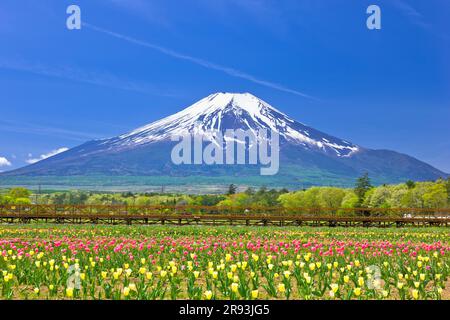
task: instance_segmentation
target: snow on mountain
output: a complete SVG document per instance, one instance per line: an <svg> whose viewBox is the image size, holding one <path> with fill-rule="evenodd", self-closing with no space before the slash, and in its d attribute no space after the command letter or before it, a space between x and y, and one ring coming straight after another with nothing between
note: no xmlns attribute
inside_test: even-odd
<svg viewBox="0 0 450 320"><path fill-rule="evenodd" d="M300 145L308 149L315 149L339 157L347 157L360 150L360 147L343 140L325 134L294 120L262 100L249 93L214 93L177 113L115 138L105 140L102 144L109 149L122 148L130 148L170 139L174 135L181 135L189 133L206 134L214 130L223 132L227 129L239 129L256 131L260 129L267 129L278 133L282 141Z"/></svg>

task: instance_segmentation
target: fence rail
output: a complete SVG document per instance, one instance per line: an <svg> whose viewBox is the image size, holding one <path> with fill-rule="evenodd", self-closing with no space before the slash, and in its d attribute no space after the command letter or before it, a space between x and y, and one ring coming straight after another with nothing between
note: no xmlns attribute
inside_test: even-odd
<svg viewBox="0 0 450 320"><path fill-rule="evenodd" d="M271 207L229 207L207 206L135 206L113 205L0 205L0 223L29 223L36 222L59 223L74 223L81 224L85 223L118 224L153 224L194 225L224 225L299 226L303 225L322 226L375 226L384 227L395 226L399 227L408 225L419 226L450 226L450 208L429 209L417 208L391 208L387 209L373 208L293 208Z"/></svg>

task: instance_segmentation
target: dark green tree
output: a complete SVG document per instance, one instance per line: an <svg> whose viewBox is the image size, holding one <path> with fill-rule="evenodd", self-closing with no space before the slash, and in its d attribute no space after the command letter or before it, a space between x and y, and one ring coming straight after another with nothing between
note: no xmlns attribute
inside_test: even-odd
<svg viewBox="0 0 450 320"><path fill-rule="evenodd" d="M411 190L412 188L413 190L416 185L414 181L410 180L409 180L405 183L407 187L407 188Z"/></svg>
<svg viewBox="0 0 450 320"><path fill-rule="evenodd" d="M372 187L367 171L364 175L358 178L355 186L354 191L358 198L358 206L360 206L363 204L365 195L367 191L371 189Z"/></svg>
<svg viewBox="0 0 450 320"><path fill-rule="evenodd" d="M237 188L234 184L230 184L228 188L227 195L231 195L236 194Z"/></svg>

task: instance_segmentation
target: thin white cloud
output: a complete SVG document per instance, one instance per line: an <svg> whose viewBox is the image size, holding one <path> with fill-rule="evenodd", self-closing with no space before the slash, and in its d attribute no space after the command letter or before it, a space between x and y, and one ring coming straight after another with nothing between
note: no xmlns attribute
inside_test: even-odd
<svg viewBox="0 0 450 320"><path fill-rule="evenodd" d="M42 154L39 158L29 159L25 161L29 164L33 164L43 160L49 158L58 154L66 151L70 149L66 147L62 147L62 148L57 149L50 152L46 154ZM31 154L28 155L31 156Z"/></svg>
<svg viewBox="0 0 450 320"><path fill-rule="evenodd" d="M406 2L402 0L395 0L391 3L395 6L406 16L415 24L427 30L431 28L431 24L425 21L424 16L417 10L409 4Z"/></svg>
<svg viewBox="0 0 450 320"><path fill-rule="evenodd" d="M52 77L89 84L117 89L142 93L160 96L174 96L173 94L161 91L154 86L149 84L125 80L120 78L113 74L102 72L95 72L83 70L72 66L51 66L39 63L24 61L10 60L0 59L0 69L6 69L35 74L43 76Z"/></svg>
<svg viewBox="0 0 450 320"><path fill-rule="evenodd" d="M30 134L36 135L53 136L64 137L64 138L76 141L85 141L88 139L96 139L100 138L104 136L104 134L97 133L83 132L70 130L48 126L37 125L21 122L5 120L0 120L0 132L5 132L3 131L12 132Z"/></svg>
<svg viewBox="0 0 450 320"><path fill-rule="evenodd" d="M300 96L305 98L314 99L314 97L299 91L286 87L282 85L261 79L236 69L210 62L206 60L198 58L175 51L171 49L133 38L128 36L104 29L88 23L83 22L82 26L101 33L138 45L152 49L174 58L188 61L206 68L222 72L233 77L244 79L257 84L277 90Z"/></svg>
<svg viewBox="0 0 450 320"><path fill-rule="evenodd" d="M11 166L12 164L8 159L4 157L0 157L0 167L4 167Z"/></svg>

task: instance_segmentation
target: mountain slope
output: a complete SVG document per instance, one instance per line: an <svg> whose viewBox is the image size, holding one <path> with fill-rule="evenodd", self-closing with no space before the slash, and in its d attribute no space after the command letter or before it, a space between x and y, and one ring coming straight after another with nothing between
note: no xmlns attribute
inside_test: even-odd
<svg viewBox="0 0 450 320"><path fill-rule="evenodd" d="M287 184L294 186L306 181L310 184L348 184L356 177L364 172L369 172L374 181L380 183L392 183L408 180L431 180L447 175L431 166L409 156L386 150L370 150L324 133L296 121L267 103L250 94L215 93L175 114L117 137L103 140L91 141L70 150L34 164L11 172L3 173L0 177L35 176L90 176L94 175L109 176L150 176L173 177L176 184L176 177L203 177L202 181L208 181L208 177L235 176L238 183L248 177L257 177L262 184ZM174 135L181 135L191 132L209 134L210 130L243 129L255 132L261 128L276 131L280 137L280 172L275 176L259 177L259 166L251 165L173 165L170 156L174 143L169 139Z"/></svg>

